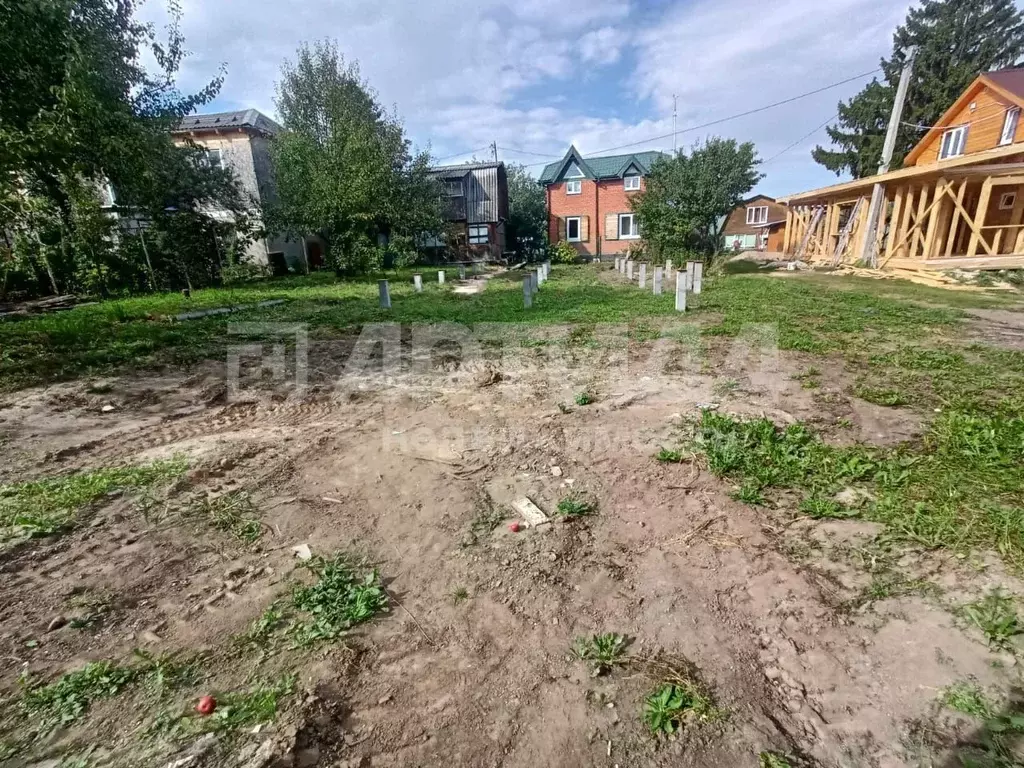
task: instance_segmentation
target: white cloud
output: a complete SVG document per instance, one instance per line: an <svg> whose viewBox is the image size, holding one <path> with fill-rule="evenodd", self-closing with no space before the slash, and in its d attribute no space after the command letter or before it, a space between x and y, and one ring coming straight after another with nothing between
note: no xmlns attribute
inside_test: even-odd
<svg viewBox="0 0 1024 768"><path fill-rule="evenodd" d="M587 33L580 38L578 48L583 61L601 64L612 64L619 60L622 48L628 41L628 33L624 30L618 30L614 27L606 26Z"/></svg>
<svg viewBox="0 0 1024 768"><path fill-rule="evenodd" d="M741 120L698 131L688 128L801 93L876 67L880 56L890 52L892 28L903 19L909 0L780 0L766 13L753 13L748 0L669 0L658 5L627 0L450 0L440 4L409 0L308 0L296 3L184 0L184 30L188 48L195 52L183 73L183 85L196 88L226 62L229 71L219 103L226 108L252 106L273 114L273 87L283 60L293 57L300 42L334 37L347 57L356 59L384 104L395 106L419 146L429 141L439 157L492 143L560 156L571 141L588 153L671 133L672 94L678 95L680 147L711 134L755 141L763 158L770 157L835 113L835 102L858 91L863 81ZM806 154L821 133L766 167L765 191L782 193L830 182L830 176ZM671 137L637 145L635 149L672 147ZM543 158L512 154L506 157L533 163ZM153 18L153 5L142 7Z"/></svg>

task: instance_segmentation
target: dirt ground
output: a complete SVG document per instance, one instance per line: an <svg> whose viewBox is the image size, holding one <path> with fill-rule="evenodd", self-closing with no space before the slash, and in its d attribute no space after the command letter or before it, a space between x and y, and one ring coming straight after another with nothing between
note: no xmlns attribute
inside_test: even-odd
<svg viewBox="0 0 1024 768"><path fill-rule="evenodd" d="M82 381L10 395L0 409L1 482L185 454L191 463L188 478L174 493L252 492L265 530L255 547L180 525L153 525L127 496L111 498L69 536L29 542L0 555L0 669L5 693L16 696L19 672L52 677L93 660L127 658L135 648L208 650L218 661L210 685L235 686L284 662L239 660L224 650L287 586L297 562L291 547L306 543L314 553L360 552L377 564L392 600L390 613L353 631L345 642L298 658L299 689L278 722L233 744L229 765L262 766L756 766L762 750L787 754L793 766L959 766L957 749L972 738L970 721L939 706L941 690L962 679L1008 691L1015 658L992 650L950 610L997 584L1020 595L1024 589L995 559L978 562L910 549L898 554L902 574L935 584L942 592L869 600L877 525L860 521L816 521L733 501L730 487L693 463L661 464L652 458L660 447L677 443L681 423L706 407L785 422L808 420L834 441L898 442L921 433L920 416L853 399L842 363L814 359L824 386L809 391L796 378L812 361L790 354L762 356L724 342L703 359L672 340L591 347L558 368L551 346L521 346L499 358L458 363L435 349L418 374L389 378L340 370L352 342L313 344L311 389L302 397L265 383L241 401L225 403L224 365L212 362L191 373L105 379L109 391L93 395ZM596 678L569 652L575 637L604 632L621 632L634 640L629 652L685 665L727 714L714 722L689 725L673 740L654 739L641 721L642 704L658 680L627 670ZM48 765L67 745L98 744L100 763L200 767L211 762L199 744L154 751L140 734L143 718L108 702L31 757L12 758L11 765ZM512 502L526 495L549 514L565 493L582 488L598 501L597 515L511 532ZM77 594L114 594L112 610L98 627L46 630ZM491 531L473 525L494 509L505 520ZM593 391L594 405L573 406L575 392Z"/></svg>

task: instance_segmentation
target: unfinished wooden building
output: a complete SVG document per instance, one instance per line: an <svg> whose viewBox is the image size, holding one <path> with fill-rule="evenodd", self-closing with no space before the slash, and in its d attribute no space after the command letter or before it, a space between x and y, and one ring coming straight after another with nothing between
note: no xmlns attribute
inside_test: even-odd
<svg viewBox="0 0 1024 768"><path fill-rule="evenodd" d="M1024 126L1019 118L1024 101L1024 68L982 74L905 158L903 169L782 198L789 205L784 252L794 258L835 265L860 263L878 267L944 270L951 269L1000 269L1024 267ZM865 242L872 191L876 183L884 189L884 201L872 243Z"/></svg>

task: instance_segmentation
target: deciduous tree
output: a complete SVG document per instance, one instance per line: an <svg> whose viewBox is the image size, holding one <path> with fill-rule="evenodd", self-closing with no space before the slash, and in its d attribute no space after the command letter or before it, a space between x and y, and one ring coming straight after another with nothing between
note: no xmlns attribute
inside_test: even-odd
<svg viewBox="0 0 1024 768"><path fill-rule="evenodd" d="M544 190L522 165L513 164L506 167L508 181L509 217L506 228L507 246L521 258L543 250L547 241L547 214Z"/></svg>
<svg viewBox="0 0 1024 768"><path fill-rule="evenodd" d="M669 158L660 158L653 163L646 181L645 191L631 198L633 210L638 214L645 243L661 254L691 249L710 254L717 246L719 219L730 213L763 176L756 170L759 162L754 145L748 142L741 144L732 139L712 138L705 143L694 146L688 155L683 150Z"/></svg>
<svg viewBox="0 0 1024 768"><path fill-rule="evenodd" d="M424 153L413 154L400 121L381 107L373 91L360 75L357 63L346 63L334 44L327 41L300 47L296 60L285 64L277 88L277 110L286 130L273 140L272 150L278 199L270 218L285 230L299 236L315 231L327 242L327 260L340 272L358 272L371 268L377 234L415 235L440 231L440 192L427 174L429 157Z"/></svg>

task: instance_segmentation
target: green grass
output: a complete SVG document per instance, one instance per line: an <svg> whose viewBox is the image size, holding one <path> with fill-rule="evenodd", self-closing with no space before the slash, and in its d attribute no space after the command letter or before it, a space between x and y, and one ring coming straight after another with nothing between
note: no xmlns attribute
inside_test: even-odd
<svg viewBox="0 0 1024 768"><path fill-rule="evenodd" d="M168 483L182 474L188 466L184 460L175 459L144 465L95 470L59 477L10 485L0 485L0 541L58 533L72 527L85 508L109 493L121 490L142 489Z"/></svg>
<svg viewBox="0 0 1024 768"><path fill-rule="evenodd" d="M679 463L683 461L683 453L677 450L661 448L655 456L655 457L659 462L666 463Z"/></svg>
<svg viewBox="0 0 1024 768"><path fill-rule="evenodd" d="M220 357L231 340L226 334L227 323L252 320L308 323L313 338L351 333L370 322L428 323L432 322L545 324L566 323L590 328L571 338L576 345L589 343L595 323L630 323L628 338L644 342L660 337L659 317L676 317L673 295L654 296L625 285L602 281L599 271L588 266L556 265L529 311L523 307L520 275L513 273L491 279L483 292L470 296L454 294L451 283L438 287L430 267L388 273L394 308L385 311L378 306L377 274L342 281L327 273L271 280L228 288L198 290L188 300L176 293L143 296L80 307L64 312L0 323L0 391L9 391L42 382L115 372L127 367L190 364L209 357ZM960 310L921 306L922 301L967 307L1006 306L1007 298L932 289L898 281L885 282L883 297L878 281L813 275L773 278L758 274L708 278L702 298L701 313L723 313L722 320L706 329L708 334L735 336L749 323L778 323L780 348L815 352L844 351L853 345L866 350L875 338L920 338L935 328L951 328L961 319ZM249 304L270 299L285 299L287 304L187 322L173 322L168 319L179 313L216 307ZM411 275L418 270L425 275L423 293L414 293Z"/></svg>
<svg viewBox="0 0 1024 768"><path fill-rule="evenodd" d="M184 513L186 519L203 522L216 529L230 534L244 544L255 544L261 537L264 528L258 516L258 511L249 494L237 490L211 499L205 499L194 505Z"/></svg>
<svg viewBox="0 0 1024 768"><path fill-rule="evenodd" d="M41 731L45 732L77 720L96 701L116 696L137 680L139 672L136 668L121 666L112 661L92 662L81 669L66 674L51 683L34 686L28 681L22 682L25 687L21 703L24 713L39 724Z"/></svg>
<svg viewBox="0 0 1024 768"><path fill-rule="evenodd" d="M622 662L622 658L629 643L628 637L615 633L594 634L590 638L582 637L576 638L573 648L573 653L578 659L588 662L593 677L597 677L609 671L616 665Z"/></svg>
<svg viewBox="0 0 1024 768"><path fill-rule="evenodd" d="M961 606L959 612L967 621L982 631L991 645L998 648L1009 649L1013 638L1024 633L1024 626L1017 615L1015 601L997 589L992 591L981 600Z"/></svg>
<svg viewBox="0 0 1024 768"><path fill-rule="evenodd" d="M271 722L275 719L280 709L282 701L294 692L296 681L294 677L287 676L270 685L256 685L244 691L232 691L213 694L217 702L217 707L213 714L205 717L191 717L188 722L194 732L211 733L230 734L239 730Z"/></svg>
<svg viewBox="0 0 1024 768"><path fill-rule="evenodd" d="M786 757L778 753L765 751L759 754L759 768L791 768L791 764Z"/></svg>
<svg viewBox="0 0 1024 768"><path fill-rule="evenodd" d="M694 426L690 444L714 474L740 482L745 487L766 494L777 489L796 489L802 492L801 511L816 517L840 517L852 515L887 524L887 536L926 546L964 552L976 547L994 549L1015 566L1024 566L1024 418L1012 414L945 411L933 421L920 443L888 448L864 446L837 447L827 444L802 423L780 428L767 419L744 420L706 410ZM855 509L844 506L835 499L837 493L849 487L864 489L865 498Z"/></svg>
<svg viewBox="0 0 1024 768"><path fill-rule="evenodd" d="M986 695L980 686L970 682L962 681L945 688L941 697L943 704L959 712L980 718L989 718L995 714L996 708Z"/></svg>
<svg viewBox="0 0 1024 768"><path fill-rule="evenodd" d="M354 626L370 620L388 608L388 599L376 570L362 572L346 555L337 555L331 559L316 557L303 564L315 577L314 583L295 587L291 597L292 608L306 615L296 619L289 628L289 633L297 646L306 647L337 639Z"/></svg>
<svg viewBox="0 0 1024 768"><path fill-rule="evenodd" d="M251 624L248 630L237 639L243 644L262 649L266 649L273 644L275 633L286 624L285 610L276 602L266 608Z"/></svg>
<svg viewBox="0 0 1024 768"><path fill-rule="evenodd" d="M590 499L587 495L579 491L575 491L561 498L557 505L556 510L557 514L567 517L578 517L590 515L596 513L596 503Z"/></svg>
<svg viewBox="0 0 1024 768"><path fill-rule="evenodd" d="M451 596L453 605L457 606L463 602L467 601L470 596L468 589L465 587L457 587L452 592Z"/></svg>

